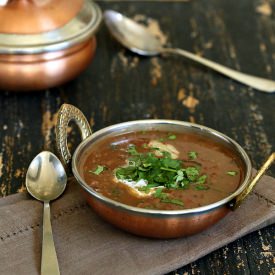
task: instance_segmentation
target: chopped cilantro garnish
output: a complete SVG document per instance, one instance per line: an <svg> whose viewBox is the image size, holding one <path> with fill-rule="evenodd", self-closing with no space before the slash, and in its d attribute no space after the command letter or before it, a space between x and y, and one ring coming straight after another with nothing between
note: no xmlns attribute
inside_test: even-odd
<svg viewBox="0 0 275 275"><path fill-rule="evenodd" d="M207 190L210 188L208 186L202 185L197 185L195 186L196 190Z"/></svg>
<svg viewBox="0 0 275 275"><path fill-rule="evenodd" d="M175 140L176 139L176 135L172 134L170 135L168 135L168 139L171 140Z"/></svg>
<svg viewBox="0 0 275 275"><path fill-rule="evenodd" d="M191 152L188 152L188 155L189 159L195 160L197 157L197 152L193 151L189 151Z"/></svg>
<svg viewBox="0 0 275 275"><path fill-rule="evenodd" d="M196 181L196 183L200 184L204 184L207 178L207 176L205 175L203 175L199 177Z"/></svg>
<svg viewBox="0 0 275 275"><path fill-rule="evenodd" d="M163 152L162 156L157 156L148 148L148 152L142 153L138 152L136 146L132 145L128 147L127 153L129 153L128 164L125 166L116 168L114 171L116 178L120 180L136 181L143 179L148 183L146 187L139 188L140 191L149 192L151 188L160 187L169 189L185 189L189 188L190 184L197 185L205 183L207 176L200 174L200 167L195 167L191 166L185 167L183 160L172 159L171 154L167 152ZM160 191L157 191L156 196L160 192L162 192L162 188Z"/></svg>
<svg viewBox="0 0 275 275"><path fill-rule="evenodd" d="M176 182L179 182L183 180L184 178L184 174L183 170L179 170L178 169L177 174L175 177Z"/></svg>
<svg viewBox="0 0 275 275"><path fill-rule="evenodd" d="M194 180L195 182L198 177L199 175L199 170L195 167L187 167L185 170L186 174L188 179L193 182Z"/></svg>
<svg viewBox="0 0 275 275"><path fill-rule="evenodd" d="M235 171L227 171L227 175L233 176L237 175L237 172Z"/></svg>
<svg viewBox="0 0 275 275"><path fill-rule="evenodd" d="M155 183L149 183L149 185L148 183L146 187L149 188L157 187L159 185Z"/></svg>
<svg viewBox="0 0 275 275"><path fill-rule="evenodd" d="M137 175L138 175L136 168L134 165L130 165L126 167L122 167L118 168L117 169L115 173L117 178L123 180L135 180Z"/></svg>
<svg viewBox="0 0 275 275"><path fill-rule="evenodd" d="M99 164L95 170L90 170L89 172L94 174L97 175L101 174L106 168L105 166L100 165Z"/></svg>
<svg viewBox="0 0 275 275"><path fill-rule="evenodd" d="M156 147L150 147L151 150L160 150L160 148Z"/></svg>
<svg viewBox="0 0 275 275"><path fill-rule="evenodd" d="M136 146L132 144L131 143L128 147L127 152L131 155L138 155L138 153L136 149Z"/></svg>
<svg viewBox="0 0 275 275"><path fill-rule="evenodd" d="M167 194L162 192L164 190L162 188L158 188L158 190L157 188L154 194L154 197L157 198L163 199L167 197Z"/></svg>
<svg viewBox="0 0 275 275"><path fill-rule="evenodd" d="M206 182L207 176L205 175L200 176L196 181L196 184L195 189L198 190L208 190L209 188L209 187L205 185L205 180Z"/></svg>
<svg viewBox="0 0 275 275"><path fill-rule="evenodd" d="M163 156L163 157L171 159L171 153L167 151L163 151L161 152Z"/></svg>
<svg viewBox="0 0 275 275"><path fill-rule="evenodd" d="M139 191L142 191L146 193L149 193L151 188L157 187L160 186L156 183L152 183L150 184L150 183L145 186L138 188Z"/></svg>
<svg viewBox="0 0 275 275"><path fill-rule="evenodd" d="M161 202L165 203L169 203L177 205L184 206L184 205L183 201L182 201L178 199L174 199L164 198L166 199L161 199Z"/></svg>
<svg viewBox="0 0 275 275"><path fill-rule="evenodd" d="M177 205L184 206L184 204L181 200L169 198L169 195L165 193L163 193L163 189L161 188L159 188L155 190L154 196L155 198L159 198L160 200L160 202L165 203L171 203Z"/></svg>

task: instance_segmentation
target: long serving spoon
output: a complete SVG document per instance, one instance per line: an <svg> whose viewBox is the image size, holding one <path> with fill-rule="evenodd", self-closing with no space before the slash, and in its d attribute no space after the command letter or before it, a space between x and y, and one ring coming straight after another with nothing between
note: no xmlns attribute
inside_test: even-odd
<svg viewBox="0 0 275 275"><path fill-rule="evenodd" d="M49 202L55 199L61 195L65 189L67 181L66 173L59 159L52 153L47 151L43 151L34 158L29 167L26 176L26 187L29 193L36 199L44 202L43 225L42 259L41 260L41 275L56 275L60 274L58 262L53 239L50 217L50 207Z"/></svg>
<svg viewBox="0 0 275 275"><path fill-rule="evenodd" d="M166 53L174 54L178 54L190 59L214 70L230 78L247 85L260 91L270 93L275 92L275 81L273 81L245 74L229 68L184 50L175 48L164 48L161 43L160 40L150 33L146 28L141 25L117 12L110 10L104 11L104 19L107 26L112 35L123 45L131 51L144 56L153 56Z"/></svg>

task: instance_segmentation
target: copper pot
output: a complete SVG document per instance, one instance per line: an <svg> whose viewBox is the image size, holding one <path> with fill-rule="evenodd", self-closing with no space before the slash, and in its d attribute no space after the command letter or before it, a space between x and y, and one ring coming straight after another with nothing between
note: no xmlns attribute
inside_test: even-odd
<svg viewBox="0 0 275 275"><path fill-rule="evenodd" d="M64 0L54 1L50 0L46 1L38 0L11 0L4 6L0 8L0 89L16 91L28 91L45 89L59 85L68 81L74 78L84 70L90 63L95 53L96 45L95 33L100 24L102 16L100 8L93 2L89 0L76 0L70 3Z"/></svg>
<svg viewBox="0 0 275 275"><path fill-rule="evenodd" d="M72 158L72 170L75 177L84 191L87 201L96 213L109 222L122 229L135 234L148 237L161 238L172 238L185 236L197 233L202 231L219 221L228 213L238 207L250 192L261 177L275 159L275 152L271 155L255 177L251 179L252 171L252 167L250 159L242 147L233 140L221 133L207 127L193 123L171 120L143 120L126 122L110 126L100 130L92 134L90 127L86 119L80 110L71 105L65 104L59 110L56 130L57 144L58 150L65 164L69 164L71 160L71 156L67 146L67 127L70 121L76 122L81 131L83 141L80 144L75 151ZM132 131L142 131L151 129L155 130L189 132L195 133L203 137L209 137L217 142L226 146L232 150L242 165L244 176L243 181L235 192L224 199L208 205L191 209L179 210L153 210L134 207L115 201L104 196L97 192L85 182L81 171L82 161L88 149L94 142L105 138L109 135Z"/></svg>

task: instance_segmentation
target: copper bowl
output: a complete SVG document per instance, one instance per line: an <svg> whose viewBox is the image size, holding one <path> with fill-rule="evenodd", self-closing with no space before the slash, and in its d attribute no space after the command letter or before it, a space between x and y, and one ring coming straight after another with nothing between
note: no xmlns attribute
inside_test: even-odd
<svg viewBox="0 0 275 275"><path fill-rule="evenodd" d="M101 22L102 16L101 11L97 4L89 0L78 0L74 1L73 5L68 5L65 0L57 1L46 1L45 4L34 1L20 0L11 1L4 7L0 7L0 89L15 91L27 91L40 90L53 87L64 83L74 78L82 72L91 62L95 53L96 47L96 41L95 34Z"/></svg>
<svg viewBox="0 0 275 275"><path fill-rule="evenodd" d="M227 214L241 204L243 200L253 188L259 179L264 173L275 159L275 153L272 154L254 178L251 181L252 169L251 161L242 147L230 138L223 134L207 127L192 123L172 120L143 120L126 122L110 126L100 130L92 134L90 127L86 119L80 110L71 105L64 104L59 111L56 130L58 150L65 164L69 164L71 159L70 153L67 147L67 128L68 124L71 120L75 121L80 128L83 140L74 152L72 159L72 170L75 177L84 191L87 202L97 214L112 224L122 229L135 234L148 237L161 238L175 238L194 234L202 231L219 221ZM244 176L243 180L238 188L234 193L223 199L214 203L204 206L190 209L180 210L155 210L133 207L110 199L97 192L85 182L81 170L82 163L88 148L96 141L103 139L111 135L125 132L150 130L150 129L174 132L190 132L195 133L203 137L209 137L216 142L231 149L239 160L241 164Z"/></svg>

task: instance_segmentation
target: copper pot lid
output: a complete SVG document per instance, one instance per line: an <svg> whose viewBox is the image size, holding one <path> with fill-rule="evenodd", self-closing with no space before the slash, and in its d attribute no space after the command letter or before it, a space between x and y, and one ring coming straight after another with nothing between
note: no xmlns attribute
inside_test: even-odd
<svg viewBox="0 0 275 275"><path fill-rule="evenodd" d="M90 0L77 0L73 1L61 0L0 0L0 54L36 54L61 50L65 49L82 42L88 39L94 35L100 24L102 19L102 13L98 5Z"/></svg>

